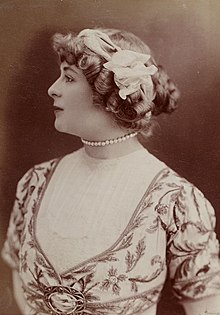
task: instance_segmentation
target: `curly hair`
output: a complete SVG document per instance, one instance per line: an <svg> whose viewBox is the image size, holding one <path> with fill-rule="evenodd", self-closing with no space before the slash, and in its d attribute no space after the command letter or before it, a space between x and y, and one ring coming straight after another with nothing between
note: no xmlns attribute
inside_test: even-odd
<svg viewBox="0 0 220 315"><path fill-rule="evenodd" d="M99 106L109 112L119 126L136 131L145 133L150 131L152 115L158 115L162 113L171 113L176 109L179 96L179 92L176 86L171 80L161 66L156 64L155 60L151 57L146 64L146 67L155 64L158 70L152 77L155 94L154 100L150 101L144 97L144 93L140 90L130 95L124 100L120 98L118 88L114 81L114 76L113 72L103 67L103 65L106 61L103 57L98 55L90 50L84 43L83 38L79 38L71 33L64 35L57 33L52 37L52 42L54 50L58 53L61 62L65 61L70 64L74 64L82 70L93 90L93 100L94 104ZM145 54L151 54L149 47L139 38L130 32L113 29L108 29L98 28L98 30L108 35L114 44L122 48Z"/></svg>

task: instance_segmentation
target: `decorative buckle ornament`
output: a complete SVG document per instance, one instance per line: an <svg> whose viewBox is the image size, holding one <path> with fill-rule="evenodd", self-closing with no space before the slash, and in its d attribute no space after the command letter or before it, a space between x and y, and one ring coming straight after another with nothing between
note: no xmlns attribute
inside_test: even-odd
<svg viewBox="0 0 220 315"><path fill-rule="evenodd" d="M56 315L71 315L80 314L84 311L85 305L85 300L84 296L80 291L64 286L49 286L51 287L47 287L44 294L44 298L48 308L50 309L50 313Z"/></svg>

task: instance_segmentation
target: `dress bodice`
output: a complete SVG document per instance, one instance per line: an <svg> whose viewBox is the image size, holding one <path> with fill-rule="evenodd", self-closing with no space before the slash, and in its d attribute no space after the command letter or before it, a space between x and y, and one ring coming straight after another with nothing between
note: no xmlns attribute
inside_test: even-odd
<svg viewBox="0 0 220 315"><path fill-rule="evenodd" d="M220 281L220 266L218 258L219 246L214 232L215 220L213 208L200 191L187 181L162 163L153 163L161 166L147 185L137 198L130 199L134 204L140 199L133 211L131 205L119 226L119 233L112 238L107 238L108 244L104 245L92 255L87 253L83 259L76 258L74 263L69 262L70 258L74 256L74 249L79 252L80 246L74 247L74 241L77 235L76 231L67 235L68 242L72 247L72 255L66 254L68 263L61 269L60 261L57 265L53 262L54 256L54 251L47 253L48 243L43 244L43 239L40 235L40 223L50 201L46 192L53 190L56 196L55 186L50 185L62 169L62 160L56 159L36 166L26 173L19 183L17 191L17 196L11 218L8 233L8 237L3 250L3 255L6 261L14 268L18 269L23 283L24 294L29 308L28 315L49 314L90 314L111 315L122 314L126 315L139 314L149 309L158 302L167 274L167 269L172 280L174 295L181 300L188 300L199 299L209 295L216 294L216 288ZM58 250L58 254L65 260L65 255ZM122 209L126 211L125 203L121 202Z"/></svg>

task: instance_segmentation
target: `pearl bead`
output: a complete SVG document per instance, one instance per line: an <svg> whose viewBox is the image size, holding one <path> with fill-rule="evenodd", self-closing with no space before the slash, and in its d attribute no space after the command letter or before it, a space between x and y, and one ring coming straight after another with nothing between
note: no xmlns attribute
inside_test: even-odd
<svg viewBox="0 0 220 315"><path fill-rule="evenodd" d="M89 146L93 146L97 147L104 146L108 145L115 144L119 143L136 136L137 134L137 132L134 132L117 138L115 139L111 139L103 141L92 141L86 140L82 138L81 137L81 141L85 144Z"/></svg>

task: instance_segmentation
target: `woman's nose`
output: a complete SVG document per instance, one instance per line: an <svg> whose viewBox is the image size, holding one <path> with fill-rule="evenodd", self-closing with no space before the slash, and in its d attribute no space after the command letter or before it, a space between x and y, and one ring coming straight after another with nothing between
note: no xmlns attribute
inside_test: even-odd
<svg viewBox="0 0 220 315"><path fill-rule="evenodd" d="M57 97L61 96L61 92L59 86L59 79L58 79L49 87L48 91L48 95L53 98L54 97L59 96Z"/></svg>

